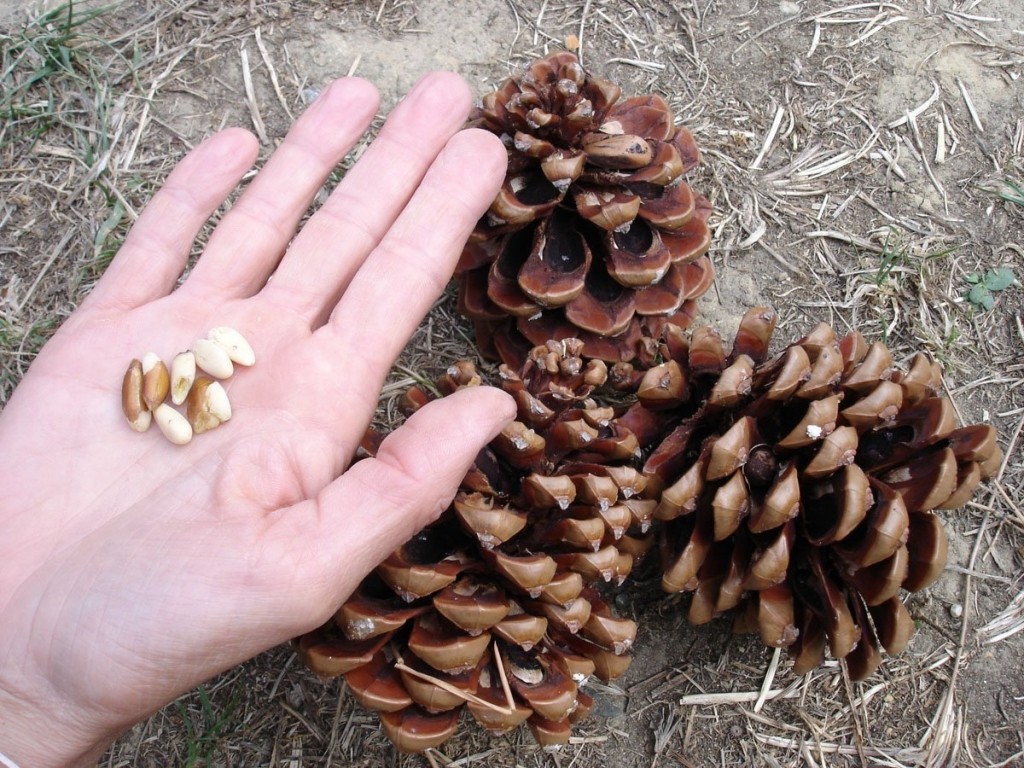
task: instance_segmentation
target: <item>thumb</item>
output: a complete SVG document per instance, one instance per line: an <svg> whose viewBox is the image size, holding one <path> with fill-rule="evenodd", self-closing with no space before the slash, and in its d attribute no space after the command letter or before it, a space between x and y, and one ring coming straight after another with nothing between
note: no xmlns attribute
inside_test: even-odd
<svg viewBox="0 0 1024 768"><path fill-rule="evenodd" d="M428 404L413 414L405 424L385 438L375 458L359 461L319 495L321 539L333 566L344 571L335 574L339 600L345 598L361 579L400 545L439 516L450 503L458 487L480 450L514 418L516 410L512 397L495 388L484 386L463 389Z"/></svg>

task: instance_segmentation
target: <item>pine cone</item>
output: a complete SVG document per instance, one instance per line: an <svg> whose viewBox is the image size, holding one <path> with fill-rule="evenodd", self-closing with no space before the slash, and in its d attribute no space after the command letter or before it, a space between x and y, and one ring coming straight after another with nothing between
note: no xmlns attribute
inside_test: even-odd
<svg viewBox="0 0 1024 768"><path fill-rule="evenodd" d="M481 452L453 502L438 521L401 547L374 571L325 626L295 641L307 665L321 676L345 675L351 693L366 707L378 711L385 732L401 751L414 752L438 745L454 732L463 706L487 729L501 733L526 721L538 742L549 748L568 742L571 724L587 714L593 702L578 686L593 673L605 681L625 672L637 627L631 620L615 617L593 585L602 582L621 583L655 538L649 531L656 502L637 499L645 481L631 465L639 457L636 440L610 426L613 409L597 407L588 395L607 378L604 362L580 360L578 341L538 347L518 373L502 367L502 386L519 401L519 418ZM471 363L454 365L437 384L443 394L481 382ZM412 412L431 398L417 387L403 397L403 411ZM374 451L375 440L367 439L365 453Z"/></svg>
<svg viewBox="0 0 1024 768"><path fill-rule="evenodd" d="M941 370L925 354L916 354L905 372L893 366L890 352L882 343L867 344L858 331L839 338L823 324L767 362L765 358L776 315L760 307L746 313L729 355L715 332L698 327L689 340L670 328L660 349L666 361L635 377L639 403L621 418L647 446L649 435L658 434L642 471L649 481L642 497L657 499L664 564L662 587L669 592L693 591L688 618L697 625L736 608L735 631L758 631L767 645L787 648L800 675L822 662L826 644L835 658L845 658L852 679L863 679L878 667L881 647L893 655L904 649L915 627L899 596L900 589L916 592L936 580L945 565L947 541L942 522L931 510L956 508L968 501L981 480L997 471L1002 458L992 426L956 427L952 403L940 396Z"/></svg>
<svg viewBox="0 0 1024 768"><path fill-rule="evenodd" d="M916 354L906 371L895 368L888 348L853 331L840 339L824 324L767 360L775 313L757 307L745 314L730 353L712 328L697 328L689 335L668 323L657 340L643 339L636 367L619 363L610 381L605 362L583 359L583 343L574 338L535 347L518 373L501 366L501 386L516 398L519 417L479 454L448 511L383 562L327 624L295 641L307 665L322 676L344 675L355 698L380 714L385 732L402 751L419 751L439 744L454 732L463 706L486 728L499 733L526 722L542 746L562 745L593 703L577 685L593 673L608 681L626 671L637 625L615 616L594 586L602 581L621 584L658 535L663 562L662 586L668 592L693 592L688 618L697 625L732 610L735 631L758 631L766 645L787 648L800 675L822 662L826 645L857 680L867 676L881 663L881 648L895 655L907 645L915 627L898 593L923 589L936 579L945 565L947 541L943 523L931 510L961 506L1002 461L994 430L985 424L956 428L951 403L938 395L942 373L926 355ZM481 382L471 362L455 364L437 384L442 395ZM635 397L631 405L599 406L594 390L611 381ZM431 398L417 387L402 400L409 413ZM378 441L368 436L359 455L373 455Z"/></svg>
<svg viewBox="0 0 1024 768"><path fill-rule="evenodd" d="M508 172L501 191L471 237L460 262L459 310L475 322L479 344L486 354L518 368L533 345L575 336L585 342L588 356L614 362L633 360L643 333L657 336L665 319L686 328L695 314L695 299L708 290L715 273L705 254L710 242L708 200L694 193L681 177L699 163L699 152L689 130L675 126L668 105L657 94L620 100L620 87L586 73L573 53L559 52L537 61L486 98L469 123L501 136L508 149ZM656 318L648 329L641 321Z"/></svg>

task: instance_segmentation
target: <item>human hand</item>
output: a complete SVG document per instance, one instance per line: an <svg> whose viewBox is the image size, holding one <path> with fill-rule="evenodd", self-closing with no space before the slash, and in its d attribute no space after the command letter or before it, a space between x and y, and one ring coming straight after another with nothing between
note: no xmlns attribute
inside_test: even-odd
<svg viewBox="0 0 1024 768"><path fill-rule="evenodd" d="M461 130L471 104L467 86L452 74L426 77L392 113L380 135L319 211L295 234L300 218L325 178L366 129L379 104L373 87L358 79L341 79L319 96L216 229L195 268L179 288L174 289L196 233L255 161L256 140L244 130L227 130L205 142L180 163L144 212L102 280L39 355L0 417L0 750L24 767L94 761L120 731L202 680L323 622L375 564L444 509L477 452L515 413L509 397L484 386L433 402L386 439L377 457L346 468L373 414L381 384L396 355L449 278L463 242L492 199L504 175L505 153L494 135ZM235 412L230 422L182 447L169 444L155 428L142 436L130 430L120 410L120 380L130 359L152 350L167 360L218 324L238 328L254 346L258 362L225 382Z"/></svg>

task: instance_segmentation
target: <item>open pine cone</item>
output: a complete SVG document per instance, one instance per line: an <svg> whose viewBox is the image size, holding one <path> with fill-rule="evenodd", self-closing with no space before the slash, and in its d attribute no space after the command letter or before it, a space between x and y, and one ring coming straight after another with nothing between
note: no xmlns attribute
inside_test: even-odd
<svg viewBox="0 0 1024 768"><path fill-rule="evenodd" d="M588 713L593 702L578 686L593 673L607 681L625 672L637 627L631 620L616 617L592 585L612 581L620 583L654 540L649 530L656 502L636 499L645 481L632 465L639 455L635 438L608 425L614 411L596 406L587 396L607 378L603 361L581 361L577 342L537 348L519 373L503 367L501 384L519 403L519 418L481 452L449 509L433 524L395 552L368 577L327 625L295 641L307 665L321 676L345 675L350 692L366 707L378 711L385 732L401 751L416 752L440 744L454 732L463 707L486 728L499 733L526 722L539 743L547 747L567 743L571 724ZM471 363L454 365L437 385L443 394L481 383ZM405 394L402 408L410 413L430 398L418 387ZM363 447L372 454L373 439Z"/></svg>
<svg viewBox="0 0 1024 768"><path fill-rule="evenodd" d="M634 398L625 405L601 406L593 395L610 377L604 361L584 358L582 341L569 339L533 348L520 371L500 367L501 386L518 400L518 418L479 454L448 511L379 566L326 625L295 641L307 665L323 677L343 674L355 698L379 713L385 732L402 751L419 751L439 744L454 732L463 707L488 730L502 732L526 721L540 744L551 747L567 742L571 724L587 714L593 702L578 686L592 673L607 681L625 672L637 626L615 616L594 585L622 582L658 538L666 592L692 592L688 618L698 624L732 611L735 631L758 631L767 645L788 648L801 675L823 661L826 646L860 680L879 666L882 648L894 655L905 647L915 629L899 590L918 591L937 579L945 564L947 541L942 521L931 510L961 506L1002 461L994 430L985 424L956 428L951 403L939 395L941 371L924 353L915 355L906 371L894 367L889 349L854 332L840 338L824 324L768 360L775 313L760 307L745 314L730 352L710 327L688 334L668 323L658 339L644 338L636 364L613 365L611 382ZM459 362L437 383L441 394L481 383L473 364ZM431 398L416 387L403 398L403 409L412 412ZM366 440L362 452L373 455L374 439Z"/></svg>
<svg viewBox="0 0 1024 768"><path fill-rule="evenodd" d="M852 679L863 679L878 667L881 647L893 655L905 648L915 626L899 595L901 588L914 593L936 580L945 565L947 540L942 521L931 510L956 508L968 501L981 480L998 470L1002 457L991 425L956 427L952 403L939 395L942 376L937 364L919 352L905 371L894 367L889 350L881 343L868 344L858 331L839 338L824 324L771 359L765 360L776 314L760 307L746 313L730 353L711 329L698 327L688 340L676 329L667 329L661 346L664 362L634 377L639 403L619 419L652 448L642 470L649 483L641 498L657 499L664 564L662 587L669 592L693 591L689 619L697 625L736 608L735 631L758 631L766 645L787 648L800 675L822 662L826 644L835 658L845 658Z"/></svg>
<svg viewBox="0 0 1024 768"><path fill-rule="evenodd" d="M485 353L518 368L533 345L571 337L583 339L588 357L612 361L632 361L642 334L657 336L665 319L685 328L695 315L694 300L709 289L714 275L708 250L710 204L683 181L683 176L699 163L699 152L689 130L674 125L671 111L661 96L649 95L620 100L620 87L589 75L572 53L560 52L538 60L486 98L469 123L501 136L508 149L508 170L504 186L471 237L460 262L459 311L475 321L478 342Z"/></svg>

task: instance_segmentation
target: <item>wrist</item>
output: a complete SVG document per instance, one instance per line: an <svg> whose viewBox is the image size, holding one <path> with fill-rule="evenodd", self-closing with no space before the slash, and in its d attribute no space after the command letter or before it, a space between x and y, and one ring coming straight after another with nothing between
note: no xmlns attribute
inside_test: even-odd
<svg viewBox="0 0 1024 768"><path fill-rule="evenodd" d="M93 766L117 735L117 730L108 731L98 727L89 727L71 706L37 693L30 695L7 685L7 681L0 681L0 754L16 768L33 768ZM11 768L1 760L0 767Z"/></svg>

